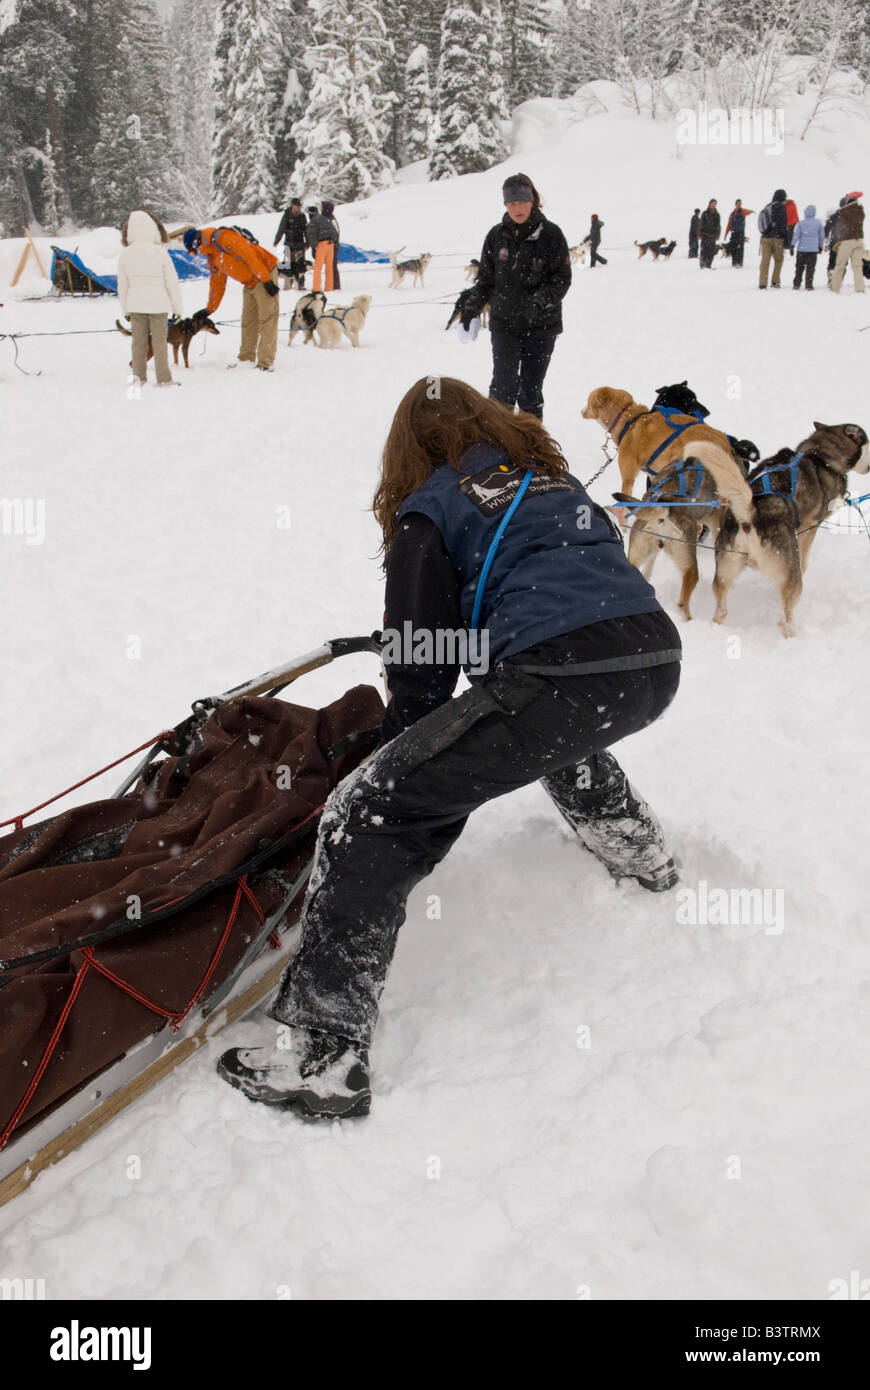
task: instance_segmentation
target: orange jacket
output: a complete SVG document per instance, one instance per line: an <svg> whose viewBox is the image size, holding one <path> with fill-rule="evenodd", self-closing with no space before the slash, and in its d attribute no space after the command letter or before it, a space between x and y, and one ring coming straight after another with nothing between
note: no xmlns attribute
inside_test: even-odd
<svg viewBox="0 0 870 1390"><path fill-rule="evenodd" d="M229 226L201 228L201 253L207 257L210 265L210 290L206 308L209 316L218 308L224 295L228 276L239 282L246 288L253 288L256 284L268 282L274 268L278 263L277 258L259 244L253 243Z"/></svg>

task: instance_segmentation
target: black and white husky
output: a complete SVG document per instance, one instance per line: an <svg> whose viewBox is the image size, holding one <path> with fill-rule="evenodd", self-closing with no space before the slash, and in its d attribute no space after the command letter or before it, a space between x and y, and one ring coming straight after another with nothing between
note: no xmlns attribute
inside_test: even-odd
<svg viewBox="0 0 870 1390"><path fill-rule="evenodd" d="M301 296L297 301L292 315L288 340L288 345L292 345L295 335L301 331L305 334L305 343L310 342L314 331L326 305L326 295L321 291L312 291Z"/></svg>
<svg viewBox="0 0 870 1390"><path fill-rule="evenodd" d="M413 275L413 288L424 288L424 273L430 262L432 256L428 253L423 254L418 257L399 262L397 258L398 252L389 252L392 269L392 276L389 288L400 288L405 275Z"/></svg>

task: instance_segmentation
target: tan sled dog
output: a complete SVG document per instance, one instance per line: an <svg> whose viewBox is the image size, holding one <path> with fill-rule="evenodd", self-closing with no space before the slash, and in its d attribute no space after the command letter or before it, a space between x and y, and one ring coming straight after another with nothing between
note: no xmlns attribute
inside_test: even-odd
<svg viewBox="0 0 870 1390"><path fill-rule="evenodd" d="M658 447L674 434L674 430L662 414L634 401L628 392L617 388L602 387L592 390L582 413L583 418L598 421L617 446L622 492L632 497L636 477L642 473ZM698 440L716 444L730 455L730 446L726 435L691 416L674 414L674 425L689 422L686 430L676 435L655 459L651 466L656 474L667 472L670 465L682 458L685 444Z"/></svg>
<svg viewBox="0 0 870 1390"><path fill-rule="evenodd" d="M367 314L371 305L371 295L360 295L355 298L350 306L328 306L319 317L313 332L318 347L332 349L338 346L343 335L347 337L354 348L360 347L359 335L365 323Z"/></svg>
<svg viewBox="0 0 870 1390"><path fill-rule="evenodd" d="M634 509L628 540L627 557L649 581L658 552L662 549L673 562L682 577L678 608L685 621L691 620L690 602L699 579L697 547L702 532L708 539L704 543L712 545L722 524L725 511L712 475L694 461L692 446L687 444L685 466L678 472L671 466L643 498L646 505ZM738 465L731 459L733 486L737 486ZM627 499L620 493L614 493L617 504ZM685 492L679 492L681 475Z"/></svg>

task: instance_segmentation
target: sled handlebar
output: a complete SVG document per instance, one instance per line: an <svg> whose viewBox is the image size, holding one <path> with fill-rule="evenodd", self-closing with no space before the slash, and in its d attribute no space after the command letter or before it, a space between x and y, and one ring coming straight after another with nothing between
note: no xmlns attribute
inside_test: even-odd
<svg viewBox="0 0 870 1390"><path fill-rule="evenodd" d="M381 653L381 632L375 632L367 636L331 639L320 646L239 686L232 688L220 697L221 701L238 698L243 695L253 695L279 691L302 675L331 663L335 659L346 655L367 652L377 655Z"/></svg>
<svg viewBox="0 0 870 1390"><path fill-rule="evenodd" d="M210 697L194 702L193 714L176 726L174 732L180 741L187 740L209 711L222 703L248 695L275 694L304 674L329 664L341 656L366 652L380 656L382 644L380 630L366 636L332 639L282 665L260 675L216 697ZM169 751L167 744L162 740L151 748L145 756L132 770L114 794L115 799L122 797L136 782L150 762L162 751Z"/></svg>

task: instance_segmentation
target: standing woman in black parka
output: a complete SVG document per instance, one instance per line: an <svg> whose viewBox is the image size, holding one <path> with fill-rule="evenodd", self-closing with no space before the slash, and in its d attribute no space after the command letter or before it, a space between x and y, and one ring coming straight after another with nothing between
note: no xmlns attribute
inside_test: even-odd
<svg viewBox="0 0 870 1390"><path fill-rule="evenodd" d="M463 308L462 321L466 327L488 302L494 368L488 395L504 404L543 418L543 383L558 334L562 332L561 302L571 283L570 253L563 231L542 214L540 194L525 174L508 177L503 186L504 218L487 234L480 259L480 269L476 283Z"/></svg>

